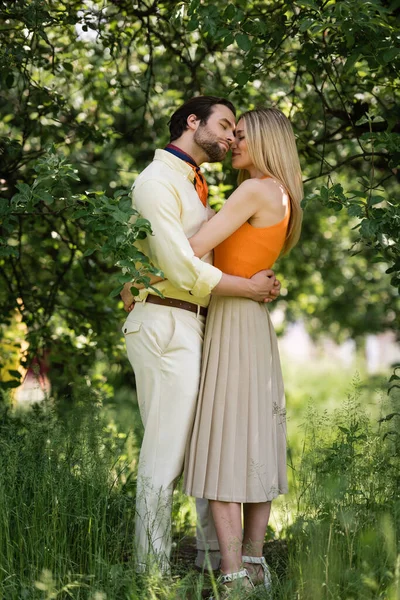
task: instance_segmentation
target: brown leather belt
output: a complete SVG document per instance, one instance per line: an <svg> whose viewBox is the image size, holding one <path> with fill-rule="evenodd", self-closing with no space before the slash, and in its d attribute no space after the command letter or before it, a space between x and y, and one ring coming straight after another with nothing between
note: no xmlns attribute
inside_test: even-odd
<svg viewBox="0 0 400 600"><path fill-rule="evenodd" d="M151 303L178 308L190 311L201 315L205 317L207 316L208 309L206 307L202 307L194 303L189 302L176 299L168 298L162 298L158 296L149 294L146 299L146 303Z"/></svg>

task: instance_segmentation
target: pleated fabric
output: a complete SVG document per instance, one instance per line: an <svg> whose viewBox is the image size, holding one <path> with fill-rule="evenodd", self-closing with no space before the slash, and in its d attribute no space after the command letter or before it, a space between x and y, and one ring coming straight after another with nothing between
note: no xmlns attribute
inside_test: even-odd
<svg viewBox="0 0 400 600"><path fill-rule="evenodd" d="M276 337L266 305L242 298L212 296L206 326L202 360L202 371L198 403L192 436L186 453L184 485L186 493L199 498L246 503L270 501L287 490L286 459L286 415L284 390Z"/></svg>

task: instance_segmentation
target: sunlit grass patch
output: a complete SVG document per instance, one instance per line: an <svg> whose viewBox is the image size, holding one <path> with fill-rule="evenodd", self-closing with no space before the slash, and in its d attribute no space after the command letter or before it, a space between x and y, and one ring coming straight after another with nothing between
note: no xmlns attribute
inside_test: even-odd
<svg viewBox="0 0 400 600"><path fill-rule="evenodd" d="M177 487L173 512L174 540L171 576L162 576L155 570L143 575L137 575L133 545L135 506L135 459L139 441L138 430L122 432L98 401L96 394L76 388L76 396L66 408L45 406L23 414L14 414L4 410L0 418L0 600L49 600L53 598L84 600L195 600L208 597L216 583L216 575L194 571L194 506ZM298 433L301 443L293 446L291 466L292 481L290 494L275 504L264 553L272 571L274 586L273 600L399 600L400 472L399 399L383 390L377 394L375 382L371 393L358 378L352 377L334 411L325 411L323 403L304 407ZM380 398L377 414L391 416L379 423L371 414L366 397Z"/></svg>

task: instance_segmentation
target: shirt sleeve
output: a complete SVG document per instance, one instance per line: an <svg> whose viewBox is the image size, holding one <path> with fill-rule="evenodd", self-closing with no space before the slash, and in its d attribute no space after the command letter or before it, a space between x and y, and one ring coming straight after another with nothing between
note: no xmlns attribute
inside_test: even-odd
<svg viewBox="0 0 400 600"><path fill-rule="evenodd" d="M181 206L179 196L170 183L153 180L148 180L134 186L132 193L135 207L143 217L149 220L154 234L146 239L149 257L153 264L162 270L165 276L175 287L188 291L192 294L201 298L210 294L212 290L220 281L222 274L220 270L196 257L184 232L180 214Z"/></svg>

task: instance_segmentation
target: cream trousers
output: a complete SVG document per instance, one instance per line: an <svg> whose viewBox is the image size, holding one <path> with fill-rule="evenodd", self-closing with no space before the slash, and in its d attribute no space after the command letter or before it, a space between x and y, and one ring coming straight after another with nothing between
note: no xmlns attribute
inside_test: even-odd
<svg viewBox="0 0 400 600"><path fill-rule="evenodd" d="M134 370L139 407L144 429L144 435L141 448L138 469L136 508L136 529L135 536L138 570L142 570L155 559L163 571L168 571L171 548L171 519L172 497L175 484L183 469L185 451L192 431L199 385L202 347L206 318L183 309L137 302L123 326L129 360ZM197 538L197 547L200 551L218 549L217 538L207 499L197 499L196 506L198 515Z"/></svg>

